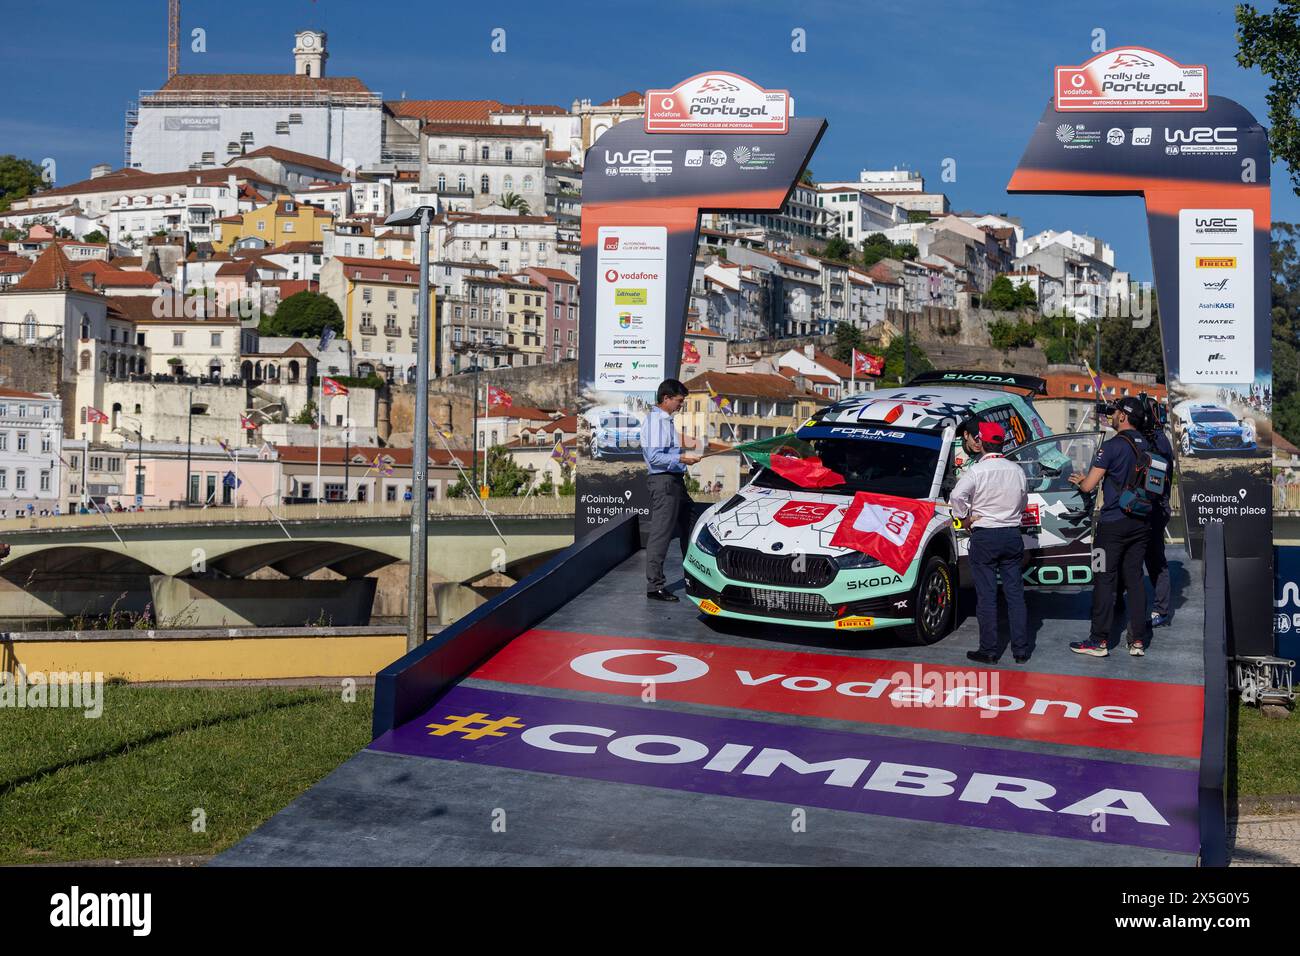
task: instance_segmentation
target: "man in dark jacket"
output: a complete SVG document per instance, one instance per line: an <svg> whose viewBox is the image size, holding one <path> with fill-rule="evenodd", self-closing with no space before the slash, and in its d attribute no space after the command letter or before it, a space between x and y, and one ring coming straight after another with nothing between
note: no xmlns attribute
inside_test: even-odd
<svg viewBox="0 0 1300 956"><path fill-rule="evenodd" d="M1143 594L1143 564L1152 527L1149 517L1134 517L1121 509L1120 495L1130 484L1142 456L1150 452L1150 446L1139 430L1146 422L1142 403L1136 397L1126 396L1115 403L1110 422L1117 435L1101 444L1089 473L1072 475L1070 481L1085 494L1092 494L1100 484L1103 494L1103 504L1096 528L1093 553L1101 552L1102 564L1094 579L1090 637L1086 640L1069 644L1072 652L1104 658L1109 654L1109 638L1120 581L1128 595L1128 645L1131 656L1144 656L1150 625L1144 600L1133 600L1134 596Z"/></svg>

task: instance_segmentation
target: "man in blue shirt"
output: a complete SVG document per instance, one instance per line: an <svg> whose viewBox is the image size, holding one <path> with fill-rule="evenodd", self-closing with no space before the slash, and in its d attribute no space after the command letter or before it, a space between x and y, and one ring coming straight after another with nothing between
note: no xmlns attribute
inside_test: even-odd
<svg viewBox="0 0 1300 956"><path fill-rule="evenodd" d="M1120 506L1121 494L1133 479L1140 455L1150 452L1150 446L1139 430L1145 423L1145 412L1138 398L1126 396L1115 403L1111 423L1117 435L1101 444L1088 475L1074 474L1069 480L1085 494L1091 494L1102 484L1103 505L1096 527L1094 554L1101 552L1102 566L1094 578L1090 636L1088 640L1069 644L1073 652L1098 657L1109 655L1109 638L1120 581L1127 593L1128 645L1131 656L1144 656L1150 624L1147 616L1143 580L1143 565L1152 524L1148 517L1136 517L1125 513Z"/></svg>
<svg viewBox="0 0 1300 956"><path fill-rule="evenodd" d="M687 551L691 529L692 502L686 489L684 478L687 466L700 461L699 455L684 454L672 417L682 406L688 394L683 383L675 379L666 379L658 386L655 407L651 408L642 425L641 448L647 467L647 485L650 502L649 528L646 550L647 598L660 601L676 602L680 599L667 588L663 568L669 542L674 535L679 536L683 559Z"/></svg>

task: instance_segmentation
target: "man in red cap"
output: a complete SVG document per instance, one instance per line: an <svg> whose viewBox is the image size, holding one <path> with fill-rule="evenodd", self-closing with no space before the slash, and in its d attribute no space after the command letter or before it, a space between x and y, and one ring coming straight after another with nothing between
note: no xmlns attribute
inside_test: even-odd
<svg viewBox="0 0 1300 956"><path fill-rule="evenodd" d="M1028 636L1022 574L1023 544L1020 527L1027 504L1027 481L1020 467L1006 460L1001 453L1006 434L1000 424L972 419L963 422L960 431L964 450L974 463L967 467L949 497L952 512L970 531L969 562L977 596L977 617L979 628L979 650L966 653L970 660L991 665L999 660L997 598L999 576L1007 604L1011 646L1016 663L1027 663L1033 648Z"/></svg>

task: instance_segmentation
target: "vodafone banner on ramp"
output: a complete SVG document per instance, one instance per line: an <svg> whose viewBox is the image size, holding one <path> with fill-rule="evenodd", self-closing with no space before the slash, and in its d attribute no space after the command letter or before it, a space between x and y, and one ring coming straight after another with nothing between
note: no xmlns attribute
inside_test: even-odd
<svg viewBox="0 0 1300 956"><path fill-rule="evenodd" d="M935 512L934 503L895 496L858 491L830 542L831 546L852 548L875 557L900 574L905 574L917 551L925 529Z"/></svg>

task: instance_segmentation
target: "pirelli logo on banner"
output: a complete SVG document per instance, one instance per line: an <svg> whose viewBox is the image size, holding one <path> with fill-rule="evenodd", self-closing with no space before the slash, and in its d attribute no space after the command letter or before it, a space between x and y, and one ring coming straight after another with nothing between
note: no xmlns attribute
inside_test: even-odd
<svg viewBox="0 0 1300 956"><path fill-rule="evenodd" d="M1220 257L1198 256L1195 261L1196 268L1201 269L1237 269L1237 257Z"/></svg>

